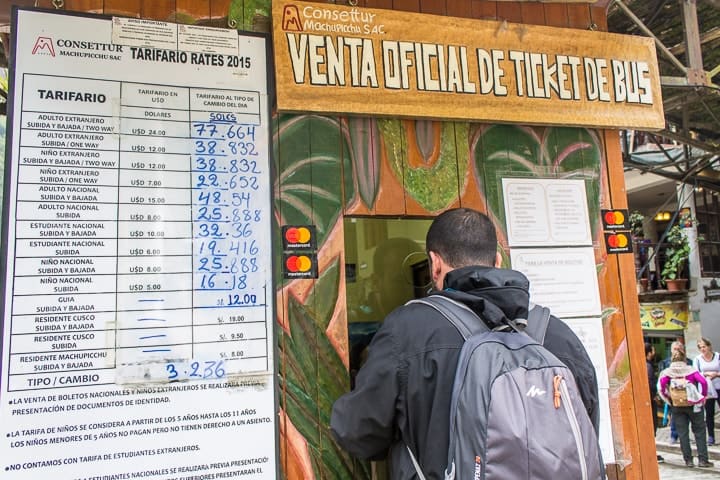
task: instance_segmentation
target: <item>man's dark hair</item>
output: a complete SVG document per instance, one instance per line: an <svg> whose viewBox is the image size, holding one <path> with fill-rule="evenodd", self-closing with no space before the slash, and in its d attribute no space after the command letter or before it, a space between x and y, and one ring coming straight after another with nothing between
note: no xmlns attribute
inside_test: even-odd
<svg viewBox="0 0 720 480"><path fill-rule="evenodd" d="M493 223L486 215L475 210L464 208L447 210L434 219L428 231L426 238L426 250L436 252L451 268L458 268L475 265L488 266L494 266L497 248L497 237Z"/></svg>
<svg viewBox="0 0 720 480"><path fill-rule="evenodd" d="M650 343L646 342L645 343L644 345L645 349L645 353L646 357L652 351L653 347Z"/></svg>

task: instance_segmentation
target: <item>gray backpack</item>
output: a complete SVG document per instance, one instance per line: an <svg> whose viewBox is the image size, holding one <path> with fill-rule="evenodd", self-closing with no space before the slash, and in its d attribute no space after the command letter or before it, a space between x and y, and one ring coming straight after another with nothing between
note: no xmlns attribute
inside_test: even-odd
<svg viewBox="0 0 720 480"><path fill-rule="evenodd" d="M519 332L515 324L506 331L491 331L479 317L466 306L447 297L435 295L410 302L427 304L442 314L455 326L465 339L459 358L452 394L450 418L450 440L445 480L561 479L590 480L603 479L597 436L582 402L572 373L563 363L530 336ZM544 339L550 314L547 308L535 307L530 312L527 331L534 337ZM408 448L419 479L425 478L415 457Z"/></svg>

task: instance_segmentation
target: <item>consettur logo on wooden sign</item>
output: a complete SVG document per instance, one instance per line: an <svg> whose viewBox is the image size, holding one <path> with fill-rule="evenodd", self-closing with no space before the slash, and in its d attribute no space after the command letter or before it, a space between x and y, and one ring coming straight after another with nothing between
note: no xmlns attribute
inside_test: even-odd
<svg viewBox="0 0 720 480"><path fill-rule="evenodd" d="M664 124L659 78L655 48L651 39L600 32L438 16L384 10L282 0L273 2L275 56L278 108L284 111L308 111L537 124L554 124L600 127L660 129Z"/></svg>

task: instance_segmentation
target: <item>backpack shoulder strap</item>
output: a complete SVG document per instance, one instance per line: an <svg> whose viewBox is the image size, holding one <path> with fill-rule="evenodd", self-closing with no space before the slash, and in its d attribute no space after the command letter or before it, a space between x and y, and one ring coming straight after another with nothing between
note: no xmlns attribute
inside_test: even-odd
<svg viewBox="0 0 720 480"><path fill-rule="evenodd" d="M528 316L528 324L524 332L540 344L544 345L545 338L550 319L551 313L549 308L538 305L534 305L530 310Z"/></svg>
<svg viewBox="0 0 720 480"><path fill-rule="evenodd" d="M468 307L460 302L440 295L432 295L419 299L410 300L406 304L417 303L421 303L429 306L437 311L452 323L465 340L470 337L470 335L479 331L489 331L489 329L479 316Z"/></svg>
<svg viewBox="0 0 720 480"><path fill-rule="evenodd" d="M406 304L418 303L427 305L437 311L452 323L466 341L472 334L490 330L478 315L465 305L453 299L439 295L431 295L423 298L410 300ZM416 458L409 446L406 443L406 448L408 452L419 479L424 480L426 479Z"/></svg>

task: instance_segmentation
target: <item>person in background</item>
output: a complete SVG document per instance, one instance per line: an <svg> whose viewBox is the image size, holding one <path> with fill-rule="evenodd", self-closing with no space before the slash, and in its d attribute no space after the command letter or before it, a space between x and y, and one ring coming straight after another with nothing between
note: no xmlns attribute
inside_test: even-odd
<svg viewBox="0 0 720 480"><path fill-rule="evenodd" d="M678 351L685 353L685 347L684 343L678 340L672 342L670 350L668 357L663 360L661 364L661 370L664 370L670 367L671 362L671 358L674 353ZM673 444L678 442L678 435L675 424L674 418L671 414L669 423L670 427L670 437ZM685 362L689 365L692 363L688 360Z"/></svg>
<svg viewBox="0 0 720 480"><path fill-rule="evenodd" d="M684 460L687 467L694 467L689 431L692 427L697 449L698 467L709 468L713 466L713 462L709 462L704 419L704 412L702 406L702 400L698 403L687 406L676 406L672 404L670 389L671 379L683 379L695 385L703 399L707 393L707 382L704 376L697 371L693 366L687 364L685 352L677 349L672 356L670 366L661 372L658 384L658 392L665 402L671 405L672 415L675 421Z"/></svg>
<svg viewBox="0 0 720 480"><path fill-rule="evenodd" d="M714 423L716 402L720 404L718 397L720 390L720 353L713 351L711 342L707 338L703 337L696 343L700 354L694 359L693 366L705 377L709 384L709 393L705 403L705 420L708 436L707 441L708 445L715 445L715 440Z"/></svg>
<svg viewBox="0 0 720 480"><path fill-rule="evenodd" d="M646 364L650 395L650 404L653 421L654 435L656 435L658 426L658 404L657 381L654 362L656 354L654 347L649 343L645 343ZM660 455L657 455L657 461L660 463L664 462L664 458Z"/></svg>

